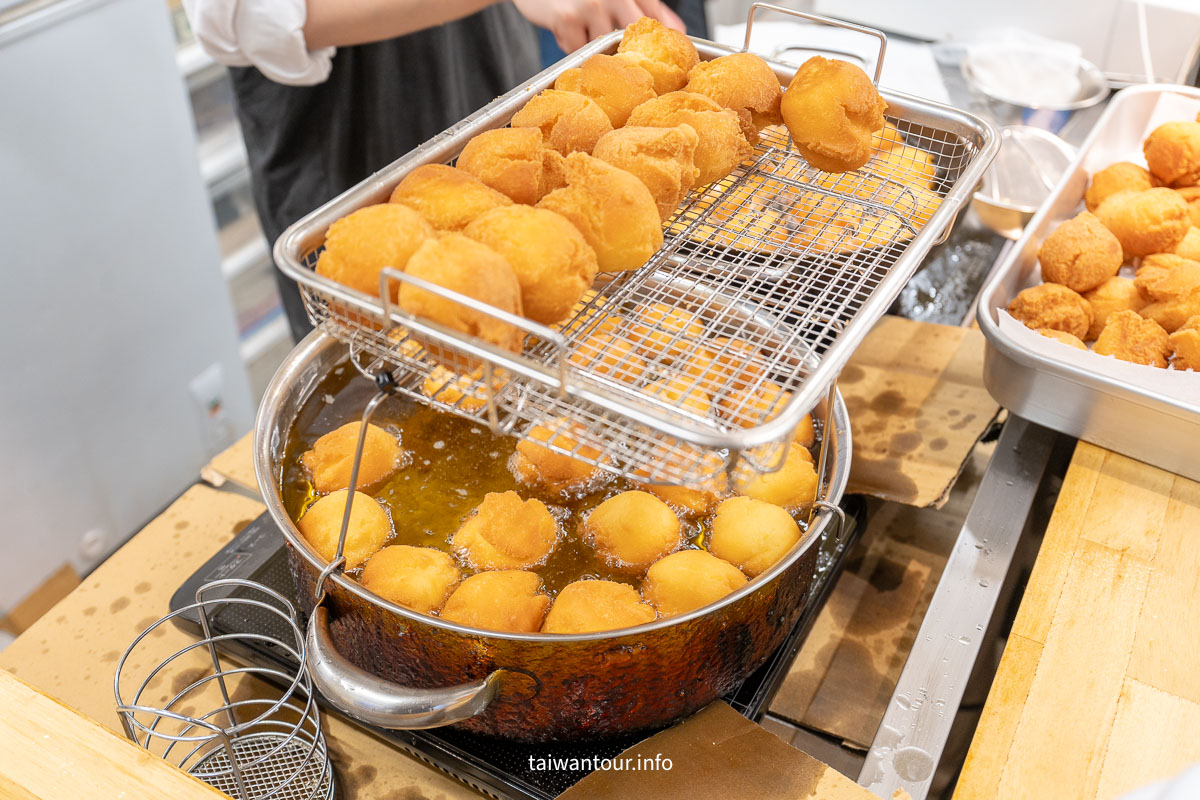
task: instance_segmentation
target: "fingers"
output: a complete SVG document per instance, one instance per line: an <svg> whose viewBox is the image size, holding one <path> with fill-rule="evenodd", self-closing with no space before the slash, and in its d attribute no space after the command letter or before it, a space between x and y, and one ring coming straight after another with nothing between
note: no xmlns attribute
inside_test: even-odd
<svg viewBox="0 0 1200 800"><path fill-rule="evenodd" d="M634 23L644 15L642 10L634 0L610 0L610 10L616 23L615 27L622 28Z"/></svg>
<svg viewBox="0 0 1200 800"><path fill-rule="evenodd" d="M611 32L616 26L604 0L583 0L581 10L587 31L587 42Z"/></svg>
<svg viewBox="0 0 1200 800"><path fill-rule="evenodd" d="M557 45L566 53L571 53L583 46L589 41L586 29L582 22L568 22L562 21L552 29Z"/></svg>
<svg viewBox="0 0 1200 800"><path fill-rule="evenodd" d="M635 0L642 13L661 22L665 25L681 32L686 32L686 26L680 17L660 0Z"/></svg>

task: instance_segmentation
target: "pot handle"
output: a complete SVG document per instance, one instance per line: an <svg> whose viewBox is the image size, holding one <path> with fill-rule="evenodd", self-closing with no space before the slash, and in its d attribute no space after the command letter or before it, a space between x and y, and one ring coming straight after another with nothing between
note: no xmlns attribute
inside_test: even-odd
<svg viewBox="0 0 1200 800"><path fill-rule="evenodd" d="M306 637L307 670L315 686L325 699L344 714L369 724L388 729L419 729L443 726L467 719L481 712L495 696L502 682L503 670L497 670L479 682L438 689L421 689L406 687L373 675L349 662L333 646L329 631L328 610L323 606L318 606L310 617Z"/></svg>

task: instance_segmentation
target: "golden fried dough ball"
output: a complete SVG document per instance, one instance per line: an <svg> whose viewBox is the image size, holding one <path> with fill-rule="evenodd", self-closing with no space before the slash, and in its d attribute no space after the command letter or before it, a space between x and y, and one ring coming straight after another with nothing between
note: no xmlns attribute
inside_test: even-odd
<svg viewBox="0 0 1200 800"><path fill-rule="evenodd" d="M543 503L535 499L523 500L515 491L488 493L474 511L462 524L453 537L452 545L463 554L467 563L476 570L508 569L527 569L544 562L556 546L558 539L558 523Z"/></svg>
<svg viewBox="0 0 1200 800"><path fill-rule="evenodd" d="M517 444L511 465L512 470L519 481L525 484L544 487L552 491L575 491L589 487L605 475L604 471L590 463L549 448L554 447L586 458L598 460L603 456L600 451L589 445L579 443L579 427L564 418L558 418L546 426L535 426L527 433L527 437Z"/></svg>
<svg viewBox="0 0 1200 800"><path fill-rule="evenodd" d="M801 419L792 435L792 441L802 447L806 448L810 447L814 444L816 436L813 416L810 412Z"/></svg>
<svg viewBox="0 0 1200 800"><path fill-rule="evenodd" d="M1038 251L1038 259L1041 266L1043 280L1064 285L1077 292L1087 292L1117 274L1123 261L1122 243L1092 214L1086 211L1059 225L1042 243Z"/></svg>
<svg viewBox="0 0 1200 800"><path fill-rule="evenodd" d="M748 468L740 469L734 474L733 487L738 494L750 497L782 507L792 512L797 512L811 504L816 498L818 480L812 457L806 448L793 444L788 449L783 465L777 471L757 473Z"/></svg>
<svg viewBox="0 0 1200 800"><path fill-rule="evenodd" d="M592 333L579 343L568 358L572 365L593 375L600 375L628 383L637 383L643 376L647 368L646 362L626 338L609 332Z"/></svg>
<svg viewBox="0 0 1200 800"><path fill-rule="evenodd" d="M376 500L363 492L355 492L343 553L346 569L353 569L361 565L380 548L392 533L392 526L387 514ZM311 505L297 523L298 529L317 554L330 563L336 555L348 494L348 490L342 489L324 496Z"/></svg>
<svg viewBox="0 0 1200 800"><path fill-rule="evenodd" d="M521 288L522 305L525 316L538 322L550 324L563 320L595 278L597 267L596 255L575 226L562 216L544 209L518 205L495 209L480 216L464 229L465 235L487 246L504 257L515 273Z"/></svg>
<svg viewBox="0 0 1200 800"><path fill-rule="evenodd" d="M894 124L887 122L884 127L873 135L872 146L875 150L886 152L898 146L904 145L904 139L902 135Z"/></svg>
<svg viewBox="0 0 1200 800"><path fill-rule="evenodd" d="M487 395L482 365L466 375L460 375L440 365L436 365L422 384L422 392L425 396L467 411L477 411L487 407ZM494 370L492 387L493 394L497 394L503 389L507 382L502 370Z"/></svg>
<svg viewBox="0 0 1200 800"><path fill-rule="evenodd" d="M669 127L686 124L696 131L699 138L695 153L694 163L699 172L695 185L702 186L725 177L751 153L751 146L744 135L737 115L705 96L689 92L675 91L647 101L634 109L626 125L634 126Z"/></svg>
<svg viewBox="0 0 1200 800"><path fill-rule="evenodd" d="M1178 190L1179 195L1188 203L1191 223L1194 228L1200 227L1200 186L1195 187L1185 187Z"/></svg>
<svg viewBox="0 0 1200 800"><path fill-rule="evenodd" d="M1092 323L1093 315L1091 305L1080 295L1067 287L1053 283L1045 283L1022 290L1007 307L1010 314L1031 329L1048 328L1065 331L1079 338L1085 337Z"/></svg>
<svg viewBox="0 0 1200 800"><path fill-rule="evenodd" d="M446 601L441 613L442 618L462 625L490 630L519 633L531 633L539 631L551 599L541 591L541 579L536 573L518 570L495 570L478 573L462 581Z"/></svg>
<svg viewBox="0 0 1200 800"><path fill-rule="evenodd" d="M1180 187L1193 186L1200 183L1200 121L1173 121L1162 124L1151 133L1144 142L1143 150L1150 172L1167 186Z"/></svg>
<svg viewBox="0 0 1200 800"><path fill-rule="evenodd" d="M678 485L659 483L639 483L638 488L654 495L669 505L677 513L686 518L692 518L709 514L720 500L729 493L723 458L715 453L710 452L701 456L702 469L707 475L698 482L691 485ZM672 453L657 462L659 476L665 471L677 473L682 470L676 454ZM634 471L634 479L648 479L652 471L644 466Z"/></svg>
<svg viewBox="0 0 1200 800"><path fill-rule="evenodd" d="M564 71L555 83L555 89L577 92L593 99L605 112L614 128L619 128L624 125L633 109L641 103L656 96L652 74L639 65L609 55L597 54L586 60L579 68Z"/></svg>
<svg viewBox="0 0 1200 800"><path fill-rule="evenodd" d="M720 504L713 519L707 548L713 555L734 565L747 575L754 577L768 570L801 540L800 528L788 512L779 506L750 497L741 496L728 499Z"/></svg>
<svg viewBox="0 0 1200 800"><path fill-rule="evenodd" d="M1085 343L1077 337L1069 333L1062 331L1047 328L1037 329L1037 333L1077 349L1086 351L1088 349Z"/></svg>
<svg viewBox="0 0 1200 800"><path fill-rule="evenodd" d="M379 296L379 276L385 266L403 271L410 257L424 241L434 235L434 229L419 213L405 206L380 203L360 209L334 222L328 230L323 251L318 259L315 272L339 283L375 297ZM399 285L392 281L392 300Z"/></svg>
<svg viewBox="0 0 1200 800"><path fill-rule="evenodd" d="M641 65L653 75L655 92L661 95L680 89L686 82L688 72L699 62L699 55L694 45L686 35L648 17L642 17L626 28L618 48L618 54L638 54L645 57L650 63Z"/></svg>
<svg viewBox="0 0 1200 800"><path fill-rule="evenodd" d="M349 486L358 437L362 427L362 422L351 422L323 435L300 458L317 494L326 494ZM387 479L399 468L403 452L398 439L376 425L368 424L357 479L357 490L370 489Z"/></svg>
<svg viewBox="0 0 1200 800"><path fill-rule="evenodd" d="M566 159L567 186L547 194L537 205L567 218L580 232L596 254L600 272L617 272L631 270L642 266L663 243L662 229L654 199L644 184L629 172L582 153L573 153Z"/></svg>
<svg viewBox="0 0 1200 800"><path fill-rule="evenodd" d="M1120 241L1126 258L1168 252L1182 240L1190 226L1190 216L1187 204L1177 192L1166 188L1155 188L1140 192L1121 192L1108 198L1096 211L1096 216Z"/></svg>
<svg viewBox="0 0 1200 800"><path fill-rule="evenodd" d="M697 386L695 382L685 377L678 376L659 379L644 386L644 392L682 412L702 419L708 417L712 409L712 400L709 394Z"/></svg>
<svg viewBox="0 0 1200 800"><path fill-rule="evenodd" d="M566 585L558 594L542 626L542 633L573 634L612 630L636 626L654 621L657 616L654 608L643 601L636 589L628 584L605 580L579 580Z"/></svg>
<svg viewBox="0 0 1200 800"><path fill-rule="evenodd" d="M581 526L581 533L595 548L598 553L611 567L640 574L655 561L679 548L681 527L679 520L669 506L649 493L640 491L627 491L609 498L592 510Z"/></svg>
<svg viewBox="0 0 1200 800"><path fill-rule="evenodd" d="M1094 346L1094 352L1133 363L1163 368L1167 367L1167 357L1171 351L1168 334L1159 324L1149 319L1145 319L1132 311L1120 311L1110 315L1106 324Z"/></svg>
<svg viewBox="0 0 1200 800"><path fill-rule="evenodd" d="M743 428L753 428L773 419L783 410L791 398L791 393L786 391L778 384L771 381L765 381L751 394L740 392L728 392L719 400L719 407L723 418ZM797 441L806 446L811 443L813 432L811 415L806 415L798 425L793 437Z"/></svg>
<svg viewBox="0 0 1200 800"><path fill-rule="evenodd" d="M694 163L699 136L690 125L684 124L673 127L625 127L606 134L597 142L593 156L631 173L645 185L655 200L660 219L664 221L674 213L694 184L699 172Z"/></svg>
<svg viewBox="0 0 1200 800"><path fill-rule="evenodd" d="M1200 314L1190 318L1179 328L1169 336L1169 341L1173 355L1172 364L1175 369L1182 370L1190 369L1194 371L1200 372Z"/></svg>
<svg viewBox="0 0 1200 800"><path fill-rule="evenodd" d="M1124 310L1138 311L1147 303L1136 287L1133 279L1125 277L1112 277L1082 295L1092 308L1092 322L1084 338L1088 341L1094 340L1103 328L1110 314Z"/></svg>
<svg viewBox="0 0 1200 800"><path fill-rule="evenodd" d="M744 585L748 578L736 567L704 550L682 550L667 556L654 563L647 571L642 590L646 600L664 617L678 615L713 603Z"/></svg>
<svg viewBox="0 0 1200 800"><path fill-rule="evenodd" d="M905 145L894 145L878 157L869 167L871 172L907 186L929 189L933 187L936 175L936 167L932 154L925 150ZM866 194L870 198L871 185L869 181L855 187L855 194ZM823 176L820 182L825 185L836 184L837 180L836 176Z"/></svg>
<svg viewBox="0 0 1200 800"><path fill-rule="evenodd" d="M1190 317L1200 313L1200 263L1168 254L1159 254L1145 259L1135 279L1136 288L1151 302L1140 309L1141 316L1155 321L1170 333L1184 324Z"/></svg>
<svg viewBox="0 0 1200 800"><path fill-rule="evenodd" d="M461 574L451 555L433 548L396 545L382 549L368 560L362 574L361 581L363 586L386 600L423 613L430 613L441 608L448 595L461 579Z"/></svg>
<svg viewBox="0 0 1200 800"><path fill-rule="evenodd" d="M1194 261L1200 261L1200 228L1194 226L1189 228L1187 233L1181 241L1173 248L1172 253Z"/></svg>
<svg viewBox="0 0 1200 800"><path fill-rule="evenodd" d="M533 205L547 192L559 186L553 184L553 176L547 176L547 162L557 157L561 162L561 155L545 147L539 130L535 128L511 127L486 131L473 137L464 148L457 161L457 167L478 177L483 183L507 196L515 203ZM548 158L547 153L554 154Z"/></svg>
<svg viewBox="0 0 1200 800"><path fill-rule="evenodd" d="M781 122L780 107L782 89L778 78L768 64L759 56L747 52L734 54L699 63L690 70L685 90L708 96L722 106L742 116L748 115L756 131Z"/></svg>
<svg viewBox="0 0 1200 800"><path fill-rule="evenodd" d="M634 341L639 352L648 358L675 358L688 353L702 341L705 331L703 323L695 314L663 302L654 302L638 311L636 319L630 327L630 336Z"/></svg>
<svg viewBox="0 0 1200 800"><path fill-rule="evenodd" d="M760 382L764 378L763 357L759 350L746 341L729 337L714 337L708 344L713 353L714 362L717 366L722 380L727 382L728 388L732 391L746 391Z"/></svg>
<svg viewBox="0 0 1200 800"><path fill-rule="evenodd" d="M1117 162L1095 173L1085 193L1084 199L1087 210L1094 213L1104 201L1113 195L1125 191L1144 191L1156 187L1153 178L1148 170L1131 162Z"/></svg>
<svg viewBox="0 0 1200 800"><path fill-rule="evenodd" d="M426 164L411 171L393 190L390 202L404 205L417 211L438 230L459 231L475 218L487 210L513 203L508 197L491 188L470 172L442 164Z"/></svg>
<svg viewBox="0 0 1200 800"><path fill-rule="evenodd" d="M548 89L534 97L510 120L511 127L536 128L541 131L545 145L565 156L576 151L590 153L599 138L613 128L606 112L591 98L579 93Z"/></svg>
<svg viewBox="0 0 1200 800"><path fill-rule="evenodd" d="M814 56L804 63L795 74L782 98L781 113L798 150L814 167L829 172L844 172L857 169L869 161L874 133L885 126L884 116L887 106L866 74L858 67L843 61Z"/></svg>
<svg viewBox="0 0 1200 800"><path fill-rule="evenodd" d="M564 155L553 149L546 147L543 152L543 171L541 191L539 199L550 192L563 187L567 185L566 174L566 160Z"/></svg>
<svg viewBox="0 0 1200 800"><path fill-rule="evenodd" d="M490 248L462 234L449 233L425 242L410 259L406 272L413 276L485 303L503 311L518 315L523 313L520 282L506 259ZM515 326L455 301L406 283L400 289L397 302L401 308L460 332L516 353L521 352L524 333ZM476 359L434 343L423 342L432 357L449 367L465 373L479 366Z"/></svg>

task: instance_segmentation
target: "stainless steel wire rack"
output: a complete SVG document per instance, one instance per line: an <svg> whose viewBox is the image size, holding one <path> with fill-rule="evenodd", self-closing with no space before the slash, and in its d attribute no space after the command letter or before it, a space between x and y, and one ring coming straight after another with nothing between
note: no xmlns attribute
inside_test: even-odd
<svg viewBox="0 0 1200 800"><path fill-rule="evenodd" d="M885 91L890 127L877 139L871 160L861 170L840 174L820 172L802 159L781 125L763 130L751 156L727 178L694 190L664 227L664 244L639 270L605 276L580 302L569 319L553 328L506 316L480 303L388 268L375 298L341 286L313 272L330 223L358 208L383 200L404 175L422 163L451 163L472 135L504 125L528 98L595 53L615 52L620 31L595 42L501 98L292 226L276 243L276 263L299 282L313 323L350 345L363 372L395 371L399 392L618 473L653 482L699 484L744 462L759 470L778 469L791 431L829 390L849 356L940 237L945 235L999 146L992 126L952 108ZM389 302L398 283L412 283L518 326L527 333L523 353L510 353L412 315ZM693 40L703 60L734 52L711 42ZM771 63L782 83L788 83L796 67ZM748 20L747 43L756 9L786 10L755 3ZM446 357L470 369L447 370Z"/></svg>

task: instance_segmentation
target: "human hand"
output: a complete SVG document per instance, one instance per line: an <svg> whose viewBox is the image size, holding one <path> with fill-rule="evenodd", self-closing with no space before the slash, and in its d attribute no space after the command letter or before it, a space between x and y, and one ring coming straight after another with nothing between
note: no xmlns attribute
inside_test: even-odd
<svg viewBox="0 0 1200 800"><path fill-rule="evenodd" d="M581 47L591 40L632 23L645 15L681 32L686 29L682 20L660 0L513 0L515 6L531 23L552 31L560 48L569 53Z"/></svg>

